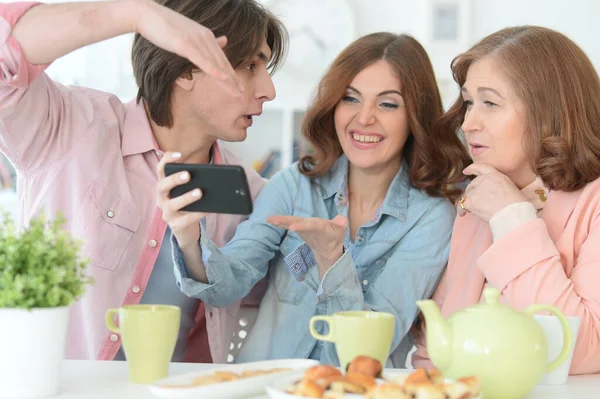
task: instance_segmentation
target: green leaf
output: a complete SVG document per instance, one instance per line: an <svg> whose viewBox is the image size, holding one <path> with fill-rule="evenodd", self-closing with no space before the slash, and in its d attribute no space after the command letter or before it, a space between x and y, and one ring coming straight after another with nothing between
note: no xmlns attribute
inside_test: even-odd
<svg viewBox="0 0 600 399"><path fill-rule="evenodd" d="M84 293L87 285L93 284L93 279L87 273L88 260L81 258L79 254L83 242L73 238L70 233L62 228L66 220L59 212L54 220L47 220L42 212L30 221L29 225L19 231L9 214L5 212L0 223L0 308L39 308L67 306L79 299Z"/></svg>

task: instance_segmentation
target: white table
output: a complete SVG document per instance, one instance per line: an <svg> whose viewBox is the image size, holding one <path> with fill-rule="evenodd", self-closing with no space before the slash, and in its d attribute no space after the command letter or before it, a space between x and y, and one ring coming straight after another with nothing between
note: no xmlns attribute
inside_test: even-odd
<svg viewBox="0 0 600 399"><path fill-rule="evenodd" d="M127 366L125 362L97 361L71 361L64 362L63 371L63 381L60 394L52 399L111 399L116 398L139 399L151 399L156 397L151 394L146 386L129 383L127 379ZM553 387L538 387L526 399L600 399L600 375L572 376L566 385ZM205 364L173 363L170 369L170 375L210 369L213 365ZM256 399L267 399L267 396L253 398Z"/></svg>

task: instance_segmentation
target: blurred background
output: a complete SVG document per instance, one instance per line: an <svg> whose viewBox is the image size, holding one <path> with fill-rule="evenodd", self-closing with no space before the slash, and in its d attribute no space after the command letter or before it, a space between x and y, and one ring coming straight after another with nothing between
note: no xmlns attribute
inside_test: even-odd
<svg viewBox="0 0 600 399"><path fill-rule="evenodd" d="M411 34L423 44L431 57L446 106L456 98L458 91L450 75L450 63L453 57L486 35L507 26L524 24L541 25L561 31L581 46L591 59L597 70L600 70L600 22L600 3L596 0L260 0L263 4L283 19L290 33L291 43L289 55L283 68L274 77L277 94L276 100L266 105L264 114L256 119L244 143L227 144L247 163L252 165L266 177L295 161L304 147L300 134L300 127L306 106L316 84L332 59L349 43L360 36L377 31L386 31ZM136 96L136 89L130 61L131 34L83 48L58 60L48 68L47 73L56 80L66 85L82 85L117 94L125 102ZM5 159L1 159L12 178L0 174L5 190L14 190L14 172Z"/></svg>

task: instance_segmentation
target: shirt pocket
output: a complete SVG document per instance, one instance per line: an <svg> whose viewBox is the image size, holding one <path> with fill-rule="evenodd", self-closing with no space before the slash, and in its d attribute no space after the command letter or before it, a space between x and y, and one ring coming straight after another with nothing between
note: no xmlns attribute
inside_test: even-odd
<svg viewBox="0 0 600 399"><path fill-rule="evenodd" d="M128 247L133 234L137 231L140 223L140 217L134 208L116 194L106 185L95 179L83 199L75 223L79 228L75 229L79 232L80 239L84 239L82 256L87 257L91 265L112 271L116 268Z"/></svg>
<svg viewBox="0 0 600 399"><path fill-rule="evenodd" d="M300 304L308 294L310 290L308 286L297 279L290 269L290 267L301 268L305 266L300 264L295 264L291 266L287 265L284 259L293 252L300 248L305 243L300 239L288 234L280 246L282 258L275 268L274 277L274 282L278 299L281 302L296 305ZM296 276L300 270L296 270Z"/></svg>

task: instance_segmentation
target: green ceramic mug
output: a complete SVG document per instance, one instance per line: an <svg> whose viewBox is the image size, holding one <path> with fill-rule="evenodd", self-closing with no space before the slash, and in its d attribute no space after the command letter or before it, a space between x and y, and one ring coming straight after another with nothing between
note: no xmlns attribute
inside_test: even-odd
<svg viewBox="0 0 600 399"><path fill-rule="evenodd" d="M109 309L106 313L106 325L109 330L120 335L124 353L128 364L130 381L139 384L148 384L168 376L168 370L175 347L180 326L180 308L176 306L160 305L127 305L117 309ZM114 318L118 314L119 328L115 323Z"/></svg>
<svg viewBox="0 0 600 399"><path fill-rule="evenodd" d="M379 360L384 368L390 353L395 330L395 316L391 313L368 311L345 311L335 313L331 316L313 316L310 321L310 332L314 338L335 343L341 368L345 370L349 362L355 357L360 355L367 356ZM328 325L328 334L322 335L316 331L315 326L316 321L325 321Z"/></svg>

